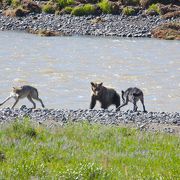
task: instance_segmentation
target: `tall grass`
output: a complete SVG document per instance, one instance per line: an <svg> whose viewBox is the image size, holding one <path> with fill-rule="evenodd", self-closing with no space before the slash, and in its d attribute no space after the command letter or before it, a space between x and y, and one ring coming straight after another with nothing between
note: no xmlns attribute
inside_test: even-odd
<svg viewBox="0 0 180 180"><path fill-rule="evenodd" d="M102 1L98 3L98 5L104 14L110 14L112 11L111 2L110 4L109 0L102 0Z"/></svg>
<svg viewBox="0 0 180 180"><path fill-rule="evenodd" d="M57 6L61 9L67 7L65 6L73 5L75 2L75 0L56 0L57 2Z"/></svg>
<svg viewBox="0 0 180 180"><path fill-rule="evenodd" d="M180 138L176 136L165 134L140 132L133 129L111 126L107 126L94 124L84 123L69 124L65 126L52 129L48 129L40 125L33 126L28 120L21 122L18 121L0 129L0 179L84 179L154 179L180 179Z"/></svg>
<svg viewBox="0 0 180 180"><path fill-rule="evenodd" d="M48 3L42 7L42 11L46 13L51 14L55 13L55 8L53 4L49 3Z"/></svg>
<svg viewBox="0 0 180 180"><path fill-rule="evenodd" d="M131 7L124 7L122 11L123 13L124 14L130 16L135 14L135 10Z"/></svg>
<svg viewBox="0 0 180 180"><path fill-rule="evenodd" d="M78 16L91 15L95 14L95 7L94 6L90 4L87 4L83 6L78 6L74 8L73 9L71 12L72 15Z"/></svg>
<svg viewBox="0 0 180 180"><path fill-rule="evenodd" d="M160 11L160 7L159 9L158 4L153 4L149 6L147 10L147 12L154 11L159 14L162 13Z"/></svg>

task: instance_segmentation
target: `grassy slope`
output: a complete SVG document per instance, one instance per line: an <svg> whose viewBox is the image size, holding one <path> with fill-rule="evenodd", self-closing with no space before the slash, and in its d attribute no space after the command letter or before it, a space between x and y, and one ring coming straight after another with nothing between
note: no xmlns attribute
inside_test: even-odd
<svg viewBox="0 0 180 180"><path fill-rule="evenodd" d="M160 134L140 132L133 129L112 126L96 125L90 125L87 123L70 124L64 127L59 127L53 130L47 129L41 126L32 126L27 120L23 123L16 122L6 127L2 127L0 131L0 178L23 179L40 177L47 179L51 177L65 179L150 179L180 179L180 138L176 136L165 134Z"/></svg>

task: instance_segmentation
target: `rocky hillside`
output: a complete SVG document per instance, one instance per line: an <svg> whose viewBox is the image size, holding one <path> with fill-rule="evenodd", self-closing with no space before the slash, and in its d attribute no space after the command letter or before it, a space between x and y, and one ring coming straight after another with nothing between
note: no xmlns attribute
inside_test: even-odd
<svg viewBox="0 0 180 180"><path fill-rule="evenodd" d="M56 0L44 1L22 0L0 0L0 30L25 30L31 33L42 34L46 36L63 35L97 35L110 36L133 37L153 37L167 39L173 39L180 40L180 0ZM165 25L161 25L165 23Z"/></svg>

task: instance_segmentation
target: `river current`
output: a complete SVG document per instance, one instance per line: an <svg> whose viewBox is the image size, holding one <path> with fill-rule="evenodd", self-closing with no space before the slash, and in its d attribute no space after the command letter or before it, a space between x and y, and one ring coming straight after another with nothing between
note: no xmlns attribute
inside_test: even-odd
<svg viewBox="0 0 180 180"><path fill-rule="evenodd" d="M104 85L115 88L119 93L129 87L138 87L143 90L145 98L145 106L148 111L180 111L180 41L171 41L143 38L110 38L77 36L67 37L42 37L30 34L14 32L0 32L0 72L1 76L0 81L0 101L3 101L9 94L13 86L18 86L28 84L35 86L39 90L39 94L47 108L79 109L80 108L85 109L89 108L91 90L90 81L102 81ZM26 98L16 105L19 107L24 103L28 106L32 106ZM15 100L11 100L1 107L11 106ZM132 109L132 103L125 107L122 110ZM138 105L139 109L143 109L139 101ZM36 106L40 107L39 101ZM100 108L98 103L96 109Z"/></svg>

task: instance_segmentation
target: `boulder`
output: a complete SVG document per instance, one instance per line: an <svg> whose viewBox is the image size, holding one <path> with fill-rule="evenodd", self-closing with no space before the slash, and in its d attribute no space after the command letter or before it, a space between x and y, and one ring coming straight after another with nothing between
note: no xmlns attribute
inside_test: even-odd
<svg viewBox="0 0 180 180"><path fill-rule="evenodd" d="M163 15L170 12L180 11L180 6L172 5L173 4L168 5L158 4L158 5L161 15Z"/></svg>
<svg viewBox="0 0 180 180"><path fill-rule="evenodd" d="M23 9L27 10L31 12L37 13L41 13L42 12L41 8L36 2L28 0L22 0L21 2Z"/></svg>
<svg viewBox="0 0 180 180"><path fill-rule="evenodd" d="M127 0L121 0L122 4L126 6L134 6L139 5L139 1Z"/></svg>
<svg viewBox="0 0 180 180"><path fill-rule="evenodd" d="M157 11L153 10L149 10L151 11L146 11L146 14L151 16L155 16L159 15Z"/></svg>
<svg viewBox="0 0 180 180"><path fill-rule="evenodd" d="M42 36L63 36L66 35L62 32L50 30L43 29L39 30L29 29L26 31L29 33L36 34Z"/></svg>
<svg viewBox="0 0 180 180"><path fill-rule="evenodd" d="M21 8L17 8L15 9L8 9L3 11L3 15L5 16L18 17L22 17L28 14L30 12L26 10Z"/></svg>
<svg viewBox="0 0 180 180"><path fill-rule="evenodd" d="M121 4L117 2L110 2L111 6L111 8L112 14L117 15L115 14L120 14L122 11L121 7L120 9Z"/></svg>
<svg viewBox="0 0 180 180"><path fill-rule="evenodd" d="M174 11L176 12L171 12L167 13L161 17L164 19L168 19L180 17L180 11Z"/></svg>
<svg viewBox="0 0 180 180"><path fill-rule="evenodd" d="M153 37L162 39L171 40L180 40L180 23L166 23L164 24L163 24L151 30L151 33Z"/></svg>

